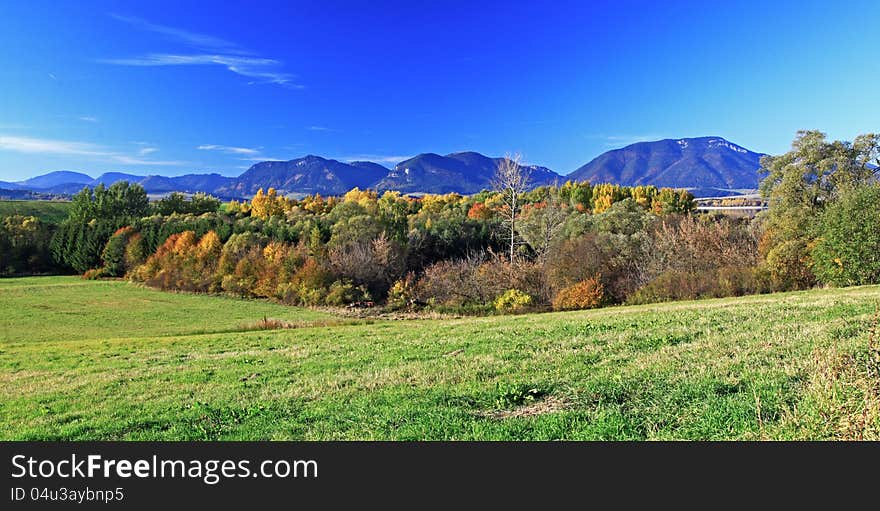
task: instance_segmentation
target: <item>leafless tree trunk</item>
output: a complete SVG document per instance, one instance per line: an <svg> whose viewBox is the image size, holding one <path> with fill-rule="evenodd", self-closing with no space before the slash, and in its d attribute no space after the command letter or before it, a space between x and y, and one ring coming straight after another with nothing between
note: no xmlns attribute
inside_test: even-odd
<svg viewBox="0 0 880 511"><path fill-rule="evenodd" d="M504 207L502 212L503 222L509 237L509 255L511 263L514 261L517 238L516 221L521 209L521 196L528 191L530 177L528 169L520 165L521 155L517 153L513 155L508 154L502 159L497 168L492 182L494 190L500 193Z"/></svg>
<svg viewBox="0 0 880 511"><path fill-rule="evenodd" d="M518 221L517 231L522 238L534 251L538 262L542 265L546 263L549 252L559 239L565 225L568 215L561 205L558 194L558 187L549 188L548 198L544 201L543 207L533 210Z"/></svg>

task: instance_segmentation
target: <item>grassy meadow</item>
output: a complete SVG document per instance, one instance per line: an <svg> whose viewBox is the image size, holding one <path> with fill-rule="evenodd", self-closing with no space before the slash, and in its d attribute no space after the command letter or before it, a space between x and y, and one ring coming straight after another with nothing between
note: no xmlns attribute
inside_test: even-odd
<svg viewBox="0 0 880 511"><path fill-rule="evenodd" d="M876 333L880 286L872 286L569 312L449 319L336 321L327 313L259 301L159 292L120 281L86 281L73 277L39 277L0 280L0 439L188 440L193 439L496 439L500 440L797 439L877 439L880 435L880 346ZM263 317L280 319L297 328L252 330Z"/></svg>
<svg viewBox="0 0 880 511"><path fill-rule="evenodd" d="M67 218L71 203L63 201L21 200L0 200L0 218L13 215L34 216L48 223L59 223Z"/></svg>

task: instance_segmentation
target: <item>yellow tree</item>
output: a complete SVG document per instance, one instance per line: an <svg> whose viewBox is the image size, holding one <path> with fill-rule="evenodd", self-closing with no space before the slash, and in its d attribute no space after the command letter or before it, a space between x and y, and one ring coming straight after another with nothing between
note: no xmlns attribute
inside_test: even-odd
<svg viewBox="0 0 880 511"><path fill-rule="evenodd" d="M278 196L276 190L270 187L267 193L263 194L263 188L259 189L257 193L251 201L251 215L261 218L268 218L279 215L283 215L286 209L289 209L287 198Z"/></svg>

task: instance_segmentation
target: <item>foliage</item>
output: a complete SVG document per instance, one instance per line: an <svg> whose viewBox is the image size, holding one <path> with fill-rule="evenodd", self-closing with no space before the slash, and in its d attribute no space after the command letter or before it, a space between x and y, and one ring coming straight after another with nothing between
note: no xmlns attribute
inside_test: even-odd
<svg viewBox="0 0 880 511"><path fill-rule="evenodd" d="M532 296L516 289L509 289L495 299L494 304L495 310L499 312L517 312L525 309L532 305L534 301Z"/></svg>
<svg viewBox="0 0 880 511"><path fill-rule="evenodd" d="M565 310L588 309L600 306L604 297L604 287L598 277L592 277L565 288L560 291L553 300L553 308L556 310Z"/></svg>
<svg viewBox="0 0 880 511"><path fill-rule="evenodd" d="M82 274L81 278L85 280L96 280L110 276L104 268L96 268L88 270Z"/></svg>
<svg viewBox="0 0 880 511"><path fill-rule="evenodd" d="M207 213L213 213L218 211L221 204L220 200L201 192L194 194L188 201L184 194L177 192L173 192L164 197L153 204L153 209L156 214L167 216L174 214L180 214L201 215Z"/></svg>
<svg viewBox="0 0 880 511"><path fill-rule="evenodd" d="M880 282L880 185L875 184L859 188L854 191L844 195L828 205L818 221L817 240L811 251L813 262L812 270L821 281L841 286L871 284Z"/></svg>
<svg viewBox="0 0 880 511"><path fill-rule="evenodd" d="M101 256L105 273L110 276L117 277L124 275L128 269L126 263L126 250L129 238L135 233L131 227L126 227L116 231L110 238L105 246Z"/></svg>
<svg viewBox="0 0 880 511"><path fill-rule="evenodd" d="M517 232L533 251L538 261L545 262L552 249L561 240L566 221L570 213L562 204L562 200L557 190L553 188L548 190L546 200L526 206L521 219L516 226Z"/></svg>
<svg viewBox="0 0 880 511"><path fill-rule="evenodd" d="M70 215L53 234L49 249L58 264L80 272L101 267L106 275L123 276L163 289L226 293L307 305L341 305L358 301L375 301L396 308L428 305L439 310L490 311L499 296L512 289L530 296L534 306L548 306L557 301L564 308L688 298L715 297L808 287L818 282L873 282L871 238L855 234L842 215L820 227L823 210L867 185L878 157L877 136L859 136L853 143L827 142L818 132L801 132L790 153L765 160L769 175L763 188L771 209L756 222L696 213L690 192L646 185L633 187L571 182L528 190L528 167L519 166L514 158L501 159L496 190L465 196L454 193L406 197L399 193L354 189L337 198L312 195L297 199L280 196L274 189L260 190L250 202L231 202L218 209L215 199L199 194L188 200L181 194L171 194L147 209L142 188L124 184L83 190L70 206ZM587 282L595 282L594 297L575 295ZM838 276L845 245L847 269L861 273ZM854 215L870 233L871 215ZM821 235L822 226L837 234Z"/></svg>
<svg viewBox="0 0 880 511"><path fill-rule="evenodd" d="M766 175L760 186L762 196L769 201L769 208L764 218L764 234L761 243L764 270L775 289L801 289L813 285L817 280L812 271L810 253L815 241L815 226L823 209L838 197L871 182L876 171L870 164L877 159L879 137L873 134L862 135L852 143L841 141L827 142L825 134L818 131L799 131L790 151L780 156L766 156L761 159L762 170Z"/></svg>
<svg viewBox="0 0 880 511"><path fill-rule="evenodd" d="M275 189L270 187L265 195L261 187L251 201L250 210L251 215L260 218L266 219L275 216L281 216L287 211L291 209L291 204L284 196L278 196Z"/></svg>
<svg viewBox="0 0 880 511"><path fill-rule="evenodd" d="M547 393L536 386L522 383L504 383L498 382L496 385L496 395L495 404L496 408L507 408L524 405L533 402Z"/></svg>
<svg viewBox="0 0 880 511"><path fill-rule="evenodd" d="M131 185L127 182L117 182L106 189L102 183L93 189L87 187L73 197L68 218L60 225L51 242L51 248L55 262L81 273L101 265L101 255L110 237L120 228L130 224L132 220L145 216L150 208L146 193L140 185Z"/></svg>
<svg viewBox="0 0 880 511"><path fill-rule="evenodd" d="M92 189L86 187L73 197L68 220L74 220L87 221L97 219L122 218L138 218L146 215L149 210L149 202L145 191L139 184L131 184L125 181L119 181L106 188L102 183Z"/></svg>
<svg viewBox="0 0 880 511"><path fill-rule="evenodd" d="M392 285L388 292L387 303L388 307L392 309L399 309L415 305L418 302L415 288L417 279L414 273L408 273L405 277L398 280Z"/></svg>
<svg viewBox="0 0 880 511"><path fill-rule="evenodd" d="M0 218L0 275L35 274L46 272L55 269L50 250L50 242L54 227L33 216L12 215Z"/></svg>

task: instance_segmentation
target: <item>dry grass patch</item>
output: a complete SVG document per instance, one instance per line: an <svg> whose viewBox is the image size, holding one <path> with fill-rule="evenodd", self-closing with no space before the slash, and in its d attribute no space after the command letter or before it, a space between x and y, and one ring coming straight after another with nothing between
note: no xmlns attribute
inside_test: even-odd
<svg viewBox="0 0 880 511"><path fill-rule="evenodd" d="M289 329L322 327L330 327L352 325L363 323L369 324L371 321L343 320L336 319L322 320L310 320L288 321L280 319L264 317L260 320L255 322L242 324L238 327L238 331L253 331L268 330Z"/></svg>
<svg viewBox="0 0 880 511"><path fill-rule="evenodd" d="M493 419L500 420L515 418L524 418L559 412L569 407L570 403L566 400L560 397L554 396L548 396L540 400L511 410L498 410L485 412L481 412L477 415Z"/></svg>
<svg viewBox="0 0 880 511"><path fill-rule="evenodd" d="M834 345L828 348L814 350L809 371L810 377L801 408L793 410L783 418L783 424L793 427L803 438L814 438L819 437L840 440L880 440L880 341L878 337L878 322L880 315L880 311L874 315L868 334L867 345L859 343L851 347ZM822 427L818 434L808 425L816 423L817 416Z"/></svg>

